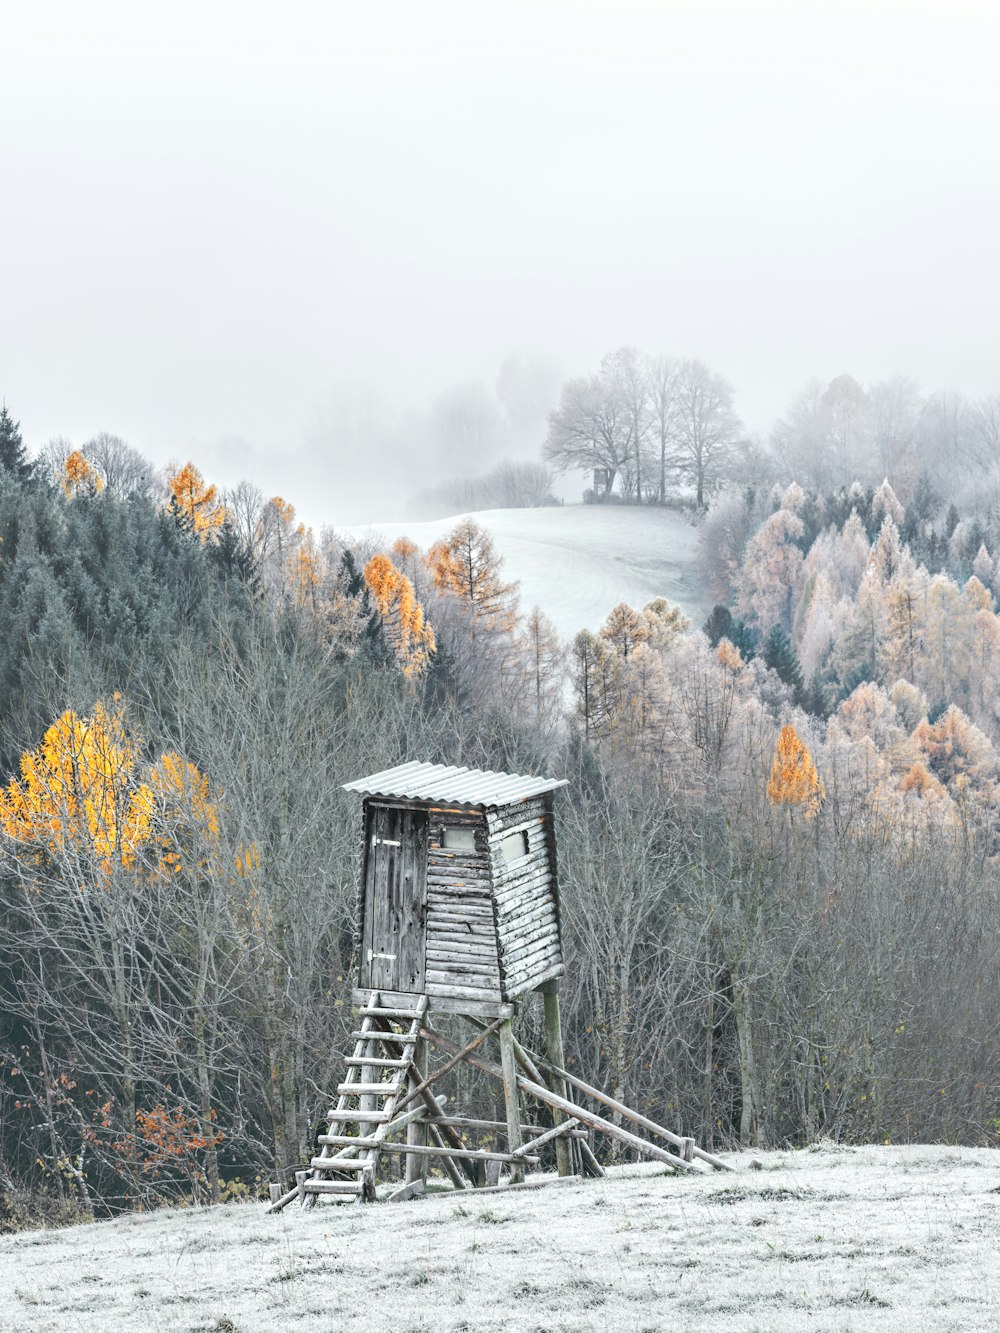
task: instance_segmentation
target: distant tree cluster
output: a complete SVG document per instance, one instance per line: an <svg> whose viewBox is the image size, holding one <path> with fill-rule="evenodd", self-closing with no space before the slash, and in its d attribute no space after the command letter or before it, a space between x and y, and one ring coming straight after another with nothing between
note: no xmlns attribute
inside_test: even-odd
<svg viewBox="0 0 1000 1333"><path fill-rule="evenodd" d="M899 375L865 387L846 373L825 385L815 380L797 394L772 433L772 450L785 477L825 493L856 480L873 487L886 478L900 496L909 501L922 475L931 477L951 491L962 486L961 476L1000 476L1000 396L994 394L972 402L952 388L924 394L914 380Z"/></svg>
<svg viewBox="0 0 1000 1333"><path fill-rule="evenodd" d="M413 506L415 514L431 517L502 508L535 508L556 504L552 490L553 480L551 471L541 463L504 461L482 476L456 476L422 492L416 498Z"/></svg>
<svg viewBox="0 0 1000 1333"><path fill-rule="evenodd" d="M601 469L606 474L608 495L618 485L625 500L663 504L679 488L690 489L698 509L730 473L743 428L734 411L732 387L700 361L648 356L626 346L605 356L598 372L565 382L557 409L549 415L549 432L543 450L546 460L559 471Z"/></svg>

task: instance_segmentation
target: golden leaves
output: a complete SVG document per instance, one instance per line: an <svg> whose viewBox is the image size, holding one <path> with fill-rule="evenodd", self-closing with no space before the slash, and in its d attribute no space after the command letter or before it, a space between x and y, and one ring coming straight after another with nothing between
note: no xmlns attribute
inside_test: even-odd
<svg viewBox="0 0 1000 1333"><path fill-rule="evenodd" d="M199 768L174 751L165 753L143 774L140 770L140 738L128 730L118 697L111 708L98 701L91 719L67 710L45 733L39 746L21 755L20 775L0 791L0 828L37 866L45 860L75 864L74 878L90 876L103 883L116 867L153 876L174 875L186 871L209 877L251 879L260 867L260 855L255 845L241 846L232 858L222 850L221 799Z"/></svg>
<svg viewBox="0 0 1000 1333"><path fill-rule="evenodd" d="M461 521L445 538L432 545L427 556L427 564L438 591L456 596L467 602L476 620L492 630L508 633L515 628L517 621L517 583L505 583L498 577L502 560L496 551L490 533L469 519Z"/></svg>
<svg viewBox="0 0 1000 1333"><path fill-rule="evenodd" d="M168 479L170 494L169 507L187 523L203 543L216 540L226 519L226 509L217 499L217 486L207 484L199 471L192 463L188 463Z"/></svg>
<svg viewBox="0 0 1000 1333"><path fill-rule="evenodd" d="M99 494L104 489L104 480L80 450L75 450L66 457L60 484L66 499L72 499L82 495L93 496Z"/></svg>
<svg viewBox="0 0 1000 1333"><path fill-rule="evenodd" d="M416 597L412 582L400 572L385 554L377 554L370 559L363 570L363 576L382 619L388 641L404 675L410 678L420 675L425 669L436 646L435 636L431 627L426 621L424 611Z"/></svg>
<svg viewBox="0 0 1000 1333"><path fill-rule="evenodd" d="M825 789L808 749L790 724L783 727L777 743L770 778L765 792L771 804L801 808L807 817L816 814L825 796Z"/></svg>
<svg viewBox="0 0 1000 1333"><path fill-rule="evenodd" d="M127 869L135 864L137 853L150 839L153 795L148 785L136 781L137 744L127 733L120 705L110 710L98 701L92 718L82 718L69 709L45 732L40 746L21 755L21 779L13 779L0 795L0 826L9 837L52 855L73 854L91 856L106 874L116 862Z"/></svg>

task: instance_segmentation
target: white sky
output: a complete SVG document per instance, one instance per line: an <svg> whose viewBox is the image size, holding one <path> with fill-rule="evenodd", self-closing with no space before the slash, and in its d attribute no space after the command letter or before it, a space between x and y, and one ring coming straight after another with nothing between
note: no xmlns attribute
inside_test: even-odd
<svg viewBox="0 0 1000 1333"><path fill-rule="evenodd" d="M763 432L806 379L849 371L866 382L897 372L978 394L1000 389L995 312L1000 304L997 49L1000 5L959 1L665 0L503 0L503 4L170 0L0 0L0 388L34 448L56 433L80 442L101 428L120 433L159 462L191 455L212 478L228 483L245 473L318 519L347 516L338 497L350 450L328 444L346 393L368 384L390 415L468 378L491 383L508 352L540 350L576 374L620 344L704 358L733 382L743 418ZM380 485L371 452L359 462Z"/></svg>

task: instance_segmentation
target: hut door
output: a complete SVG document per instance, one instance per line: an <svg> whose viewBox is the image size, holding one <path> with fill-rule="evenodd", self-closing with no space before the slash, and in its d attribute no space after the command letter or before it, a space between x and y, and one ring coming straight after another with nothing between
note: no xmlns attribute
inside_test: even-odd
<svg viewBox="0 0 1000 1333"><path fill-rule="evenodd" d="M368 809L363 954L361 962L361 986L388 991L419 993L424 992L425 946L427 812L374 805Z"/></svg>

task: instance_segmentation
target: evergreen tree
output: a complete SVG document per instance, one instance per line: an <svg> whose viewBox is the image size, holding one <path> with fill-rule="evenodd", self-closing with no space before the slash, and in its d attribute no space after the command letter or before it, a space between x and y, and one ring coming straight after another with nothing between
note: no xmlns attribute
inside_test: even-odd
<svg viewBox="0 0 1000 1333"><path fill-rule="evenodd" d="M836 692L828 678L821 669L817 668L813 673L800 698L800 704L807 713L826 720L834 710Z"/></svg>
<svg viewBox="0 0 1000 1333"><path fill-rule="evenodd" d="M20 482L27 483L33 479L35 465L29 461L24 447L20 429L20 423L14 420L4 401L0 406L0 468L12 475Z"/></svg>
<svg viewBox="0 0 1000 1333"><path fill-rule="evenodd" d="M240 538L231 519L227 516L219 530L218 540L215 545L208 548L211 563L219 569L225 579L237 579L245 585L253 595L259 595L261 588L260 571L253 553Z"/></svg>
<svg viewBox="0 0 1000 1333"><path fill-rule="evenodd" d="M801 702L804 690L804 685L801 668L793 645L788 635L782 626L775 624L764 641L763 658L765 665L776 673L783 682L791 687L796 702Z"/></svg>
<svg viewBox="0 0 1000 1333"><path fill-rule="evenodd" d="M745 663L755 657L755 643L756 637L754 631L742 621L735 618L726 606L717 603L703 626L703 630L713 648L724 638L728 639L739 652Z"/></svg>

